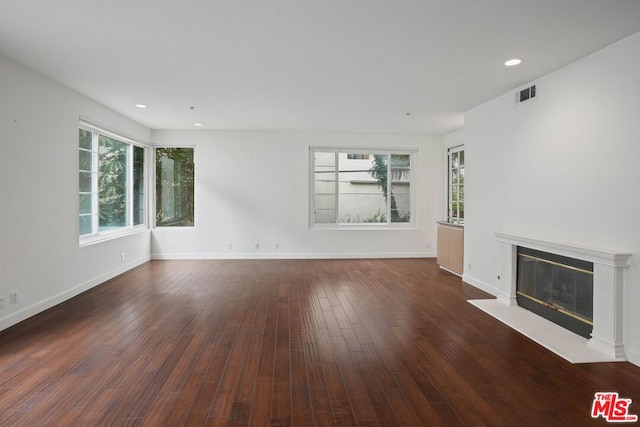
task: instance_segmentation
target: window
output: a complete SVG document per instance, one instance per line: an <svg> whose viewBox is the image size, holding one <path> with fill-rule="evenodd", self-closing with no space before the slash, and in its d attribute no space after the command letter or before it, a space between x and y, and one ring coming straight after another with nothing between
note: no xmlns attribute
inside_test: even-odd
<svg viewBox="0 0 640 427"><path fill-rule="evenodd" d="M448 222L459 224L464 224L464 199L465 163L464 146L460 146L448 149Z"/></svg>
<svg viewBox="0 0 640 427"><path fill-rule="evenodd" d="M178 148L172 147L170 148L156 148L155 152L156 162L156 226L162 227L169 226L194 226L194 148Z"/></svg>
<svg viewBox="0 0 640 427"><path fill-rule="evenodd" d="M79 234L81 238L109 234L119 231L127 231L136 226L144 225L146 213L144 167L144 148L129 139L98 127L87 122L81 121L79 131Z"/></svg>
<svg viewBox="0 0 640 427"><path fill-rule="evenodd" d="M414 188L412 166L415 151L402 151L372 150L368 152L340 150L313 147L310 151L311 175L311 225L316 226L365 225L373 226L381 224L400 226L406 226L412 223L411 211L414 200L413 193Z"/></svg>

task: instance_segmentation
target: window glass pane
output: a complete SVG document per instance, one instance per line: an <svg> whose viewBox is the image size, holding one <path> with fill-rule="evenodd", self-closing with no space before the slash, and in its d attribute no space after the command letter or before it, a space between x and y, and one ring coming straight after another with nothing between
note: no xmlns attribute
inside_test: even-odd
<svg viewBox="0 0 640 427"><path fill-rule="evenodd" d="M136 225L144 224L145 220L145 202L144 179L144 148L135 146L133 148L133 204L133 224Z"/></svg>
<svg viewBox="0 0 640 427"><path fill-rule="evenodd" d="M360 151L331 151L312 151L314 163L313 169L313 213L312 222L316 224L337 223L335 224L411 223L411 154L383 153Z"/></svg>
<svg viewBox="0 0 640 427"><path fill-rule="evenodd" d="M194 148L156 148L156 226L194 226Z"/></svg>
<svg viewBox="0 0 640 427"><path fill-rule="evenodd" d="M316 173L316 179L314 184L315 188L315 194L335 194L335 173L327 174L329 173Z"/></svg>
<svg viewBox="0 0 640 427"><path fill-rule="evenodd" d="M369 223L386 222L386 208L384 205L384 200L379 193L368 192L371 189L360 187L361 192L340 193L338 198L339 208L339 223Z"/></svg>
<svg viewBox="0 0 640 427"><path fill-rule="evenodd" d="M314 221L317 223L335 223L336 217L335 195L316 194L315 198L314 211Z"/></svg>
<svg viewBox="0 0 640 427"><path fill-rule="evenodd" d="M314 165L314 183L316 194L320 193L327 194L335 194L335 157L334 153L316 153Z"/></svg>
<svg viewBox="0 0 640 427"><path fill-rule="evenodd" d="M79 170L84 171L91 171L92 169L92 153L91 151L87 151L83 149L79 149Z"/></svg>
<svg viewBox="0 0 640 427"><path fill-rule="evenodd" d="M160 159L159 163L161 176L161 181L162 186L161 191L161 196L159 199L159 215L160 217L158 222L162 225L173 225L168 221L175 218L177 214L175 205L176 201L175 189L173 183L175 180L175 175L176 163L173 159L164 157Z"/></svg>
<svg viewBox="0 0 640 427"><path fill-rule="evenodd" d="M84 193L90 193L92 189L92 173L90 172L81 172L83 171L79 172L79 192Z"/></svg>
<svg viewBox="0 0 640 427"><path fill-rule="evenodd" d="M92 132L83 129L79 129L79 148L87 150L92 150Z"/></svg>
<svg viewBox="0 0 640 427"><path fill-rule="evenodd" d="M92 218L94 217L90 214L88 215L80 215L79 220L79 232L80 236L90 234L93 232Z"/></svg>
<svg viewBox="0 0 640 427"><path fill-rule="evenodd" d="M370 156L363 155L356 159L350 159L346 153L339 153L339 172L338 223L363 223L386 222L386 204L387 154L374 154ZM385 183L384 191L379 185L380 179L384 179Z"/></svg>
<svg viewBox="0 0 640 427"><path fill-rule="evenodd" d="M314 207L314 223L336 223L336 218L335 192L336 190L336 168L335 153L331 152L315 152L314 155L314 188L315 192Z"/></svg>
<svg viewBox="0 0 640 427"><path fill-rule="evenodd" d="M81 236L94 233L93 224L94 205L93 201L95 196L93 192L93 181L96 175L94 169L93 159L94 159L93 133L83 129L79 129L78 187L79 227L79 235Z"/></svg>
<svg viewBox="0 0 640 427"><path fill-rule="evenodd" d="M79 213L80 215L87 214L91 214L92 212L92 194L90 193L88 194L79 194Z"/></svg>
<svg viewBox="0 0 640 427"><path fill-rule="evenodd" d="M448 219L449 221L462 223L464 216L464 169L465 161L464 148L460 146L448 150L449 158L448 183L449 188L448 211Z"/></svg>
<svg viewBox="0 0 640 427"><path fill-rule="evenodd" d="M99 134L99 176L98 181L99 203L99 230L102 231L128 225L127 204L127 162L128 144Z"/></svg>
<svg viewBox="0 0 640 427"><path fill-rule="evenodd" d="M411 156L407 154L391 154L391 192L389 196L389 200L391 213L391 222L395 223L410 222L410 194L411 166L410 162Z"/></svg>

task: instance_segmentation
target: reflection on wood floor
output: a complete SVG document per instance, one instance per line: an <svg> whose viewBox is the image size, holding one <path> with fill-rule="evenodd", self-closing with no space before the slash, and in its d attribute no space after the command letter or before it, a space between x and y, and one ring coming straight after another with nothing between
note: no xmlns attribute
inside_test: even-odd
<svg viewBox="0 0 640 427"><path fill-rule="evenodd" d="M0 333L0 425L153 425L390 426L449 425L603 425L604 420L589 417L594 392L615 391L632 400L631 413L640 414L640 368L628 363L611 363L572 365L469 304L467 300L491 297L438 268L432 259L393 259L385 260L260 260L152 261Z"/></svg>

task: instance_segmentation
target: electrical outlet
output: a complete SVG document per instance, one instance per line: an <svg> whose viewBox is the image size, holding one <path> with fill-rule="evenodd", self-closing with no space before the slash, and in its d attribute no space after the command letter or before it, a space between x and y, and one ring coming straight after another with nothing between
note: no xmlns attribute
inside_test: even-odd
<svg viewBox="0 0 640 427"><path fill-rule="evenodd" d="M124 261L125 259L125 252L122 252L121 255L121 260Z"/></svg>
<svg viewBox="0 0 640 427"><path fill-rule="evenodd" d="M467 270L470 271L472 270L472 265L473 264L469 263L467 265Z"/></svg>
<svg viewBox="0 0 640 427"><path fill-rule="evenodd" d="M4 297L0 297L0 309L3 309L4 307Z"/></svg>
<svg viewBox="0 0 640 427"><path fill-rule="evenodd" d="M426 247L429 248L430 248L430 244L431 243L427 242Z"/></svg>
<svg viewBox="0 0 640 427"><path fill-rule="evenodd" d="M259 249L259 243L256 242L254 246L254 249Z"/></svg>
<svg viewBox="0 0 640 427"><path fill-rule="evenodd" d="M279 243L275 243L274 245L274 249L278 250L280 248Z"/></svg>
<svg viewBox="0 0 640 427"><path fill-rule="evenodd" d="M11 304L16 304L18 301L18 295L17 291L15 291L10 293L10 300Z"/></svg>
<svg viewBox="0 0 640 427"><path fill-rule="evenodd" d="M228 243L227 248L229 250L233 249L232 248L232 243Z"/></svg>

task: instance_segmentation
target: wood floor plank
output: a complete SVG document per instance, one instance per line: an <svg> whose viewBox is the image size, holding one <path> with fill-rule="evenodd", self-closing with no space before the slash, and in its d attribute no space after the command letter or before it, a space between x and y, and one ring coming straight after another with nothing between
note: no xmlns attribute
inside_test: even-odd
<svg viewBox="0 0 640 427"><path fill-rule="evenodd" d="M289 286L282 284L279 285L278 302L278 318L276 332L276 344L274 366L271 415L272 419L277 419L279 424L284 425L290 425L291 411L290 404L291 406L290 355L290 341L289 332L290 328L289 301Z"/></svg>
<svg viewBox="0 0 640 427"><path fill-rule="evenodd" d="M188 425L201 426L205 424L210 412L218 385L217 383L203 382L197 392L193 397L193 402L189 410L185 410L186 414L186 420L184 425Z"/></svg>
<svg viewBox="0 0 640 427"><path fill-rule="evenodd" d="M251 407L251 413L249 423L250 426L258 427L261 426L267 426L271 425L271 415L272 397L273 381L271 377L263 377L257 377L256 388L256 392Z"/></svg>
<svg viewBox="0 0 640 427"><path fill-rule="evenodd" d="M307 376L307 367L305 357L305 344L303 328L303 321L300 306L300 294L295 290L291 294L290 318L290 329L289 333L290 343L291 401L291 425L303 425L312 419L311 401Z"/></svg>
<svg viewBox="0 0 640 427"><path fill-rule="evenodd" d="M348 397L348 401L356 423L361 423L371 421L375 421L374 413L374 409L369 399L366 388L359 372L359 366L356 365L351 352L348 348L343 337L332 338L332 344L335 349L342 378Z"/></svg>
<svg viewBox="0 0 640 427"><path fill-rule="evenodd" d="M54 425L174 426L325 426L586 425L603 425L604 420L589 417L595 392L615 391L632 400L630 412L640 415L640 368L625 362L572 365L472 306L466 300L491 297L443 271L430 259L335 260L201 260L151 261L0 333L0 426Z"/></svg>

